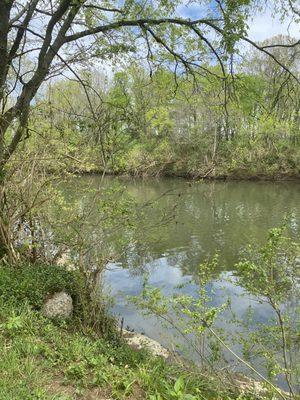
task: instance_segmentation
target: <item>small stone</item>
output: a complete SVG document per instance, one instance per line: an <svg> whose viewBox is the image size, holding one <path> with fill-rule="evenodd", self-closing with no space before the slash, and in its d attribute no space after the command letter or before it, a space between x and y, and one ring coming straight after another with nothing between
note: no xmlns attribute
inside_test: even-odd
<svg viewBox="0 0 300 400"><path fill-rule="evenodd" d="M57 292L47 299L42 307L42 311L43 315L49 318L61 318L65 319L70 317L73 311L73 302L71 296L64 292Z"/></svg>

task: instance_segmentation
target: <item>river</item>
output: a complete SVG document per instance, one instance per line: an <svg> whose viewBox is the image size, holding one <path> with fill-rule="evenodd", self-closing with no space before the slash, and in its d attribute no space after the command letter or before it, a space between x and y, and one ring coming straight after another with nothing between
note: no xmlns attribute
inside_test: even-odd
<svg viewBox="0 0 300 400"><path fill-rule="evenodd" d="M198 287L194 277L199 265L214 254L219 253L219 266L208 285L208 290L212 298L212 305L219 306L230 297L232 310L241 320L245 319L251 305L255 321L268 323L271 311L268 306L258 303L245 293L244 289L227 279L234 275L234 265L239 259L244 248L250 243L261 245L265 243L268 229L281 225L286 220L288 234L299 241L300 227L300 184L296 182L264 182L208 181L191 183L185 180L172 178L139 180L124 178L105 178L104 185L108 187L117 181L139 205L148 204L143 210L144 215L139 224L142 246L130 245L125 255L109 263L104 279L114 300L113 313L124 320L124 326L145 334L168 346L172 343L183 345L182 339L177 338L174 329L165 328L153 317L145 317L128 301L127 296L138 295L143 288L145 273L147 273L149 283L154 286L161 287L166 295L172 294L176 286L185 283L184 293L196 295ZM81 196L88 187L98 187L101 178L97 176L74 178L69 189L74 197ZM228 332L233 332L236 328L225 319L218 324ZM125 235L125 231L120 230L118 236ZM229 363L235 361L229 357Z"/></svg>

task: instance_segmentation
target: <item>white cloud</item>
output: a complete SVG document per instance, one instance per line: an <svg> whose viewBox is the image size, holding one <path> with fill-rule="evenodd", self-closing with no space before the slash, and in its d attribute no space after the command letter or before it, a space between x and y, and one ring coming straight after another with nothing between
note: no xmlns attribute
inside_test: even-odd
<svg viewBox="0 0 300 400"><path fill-rule="evenodd" d="M248 35L250 39L257 41L262 41L264 40L280 34L284 35L288 35L297 39L300 39L300 25L294 22L291 17L287 17L282 21L279 14L273 16L271 10L267 10L259 15L252 17L248 22L249 28Z"/></svg>

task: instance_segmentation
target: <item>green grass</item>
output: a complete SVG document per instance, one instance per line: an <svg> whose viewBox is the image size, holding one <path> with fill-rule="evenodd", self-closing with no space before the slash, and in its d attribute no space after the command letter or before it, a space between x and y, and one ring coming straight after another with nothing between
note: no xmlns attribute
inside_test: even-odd
<svg viewBox="0 0 300 400"><path fill-rule="evenodd" d="M121 341L111 342L101 337L95 332L81 325L78 319L68 322L52 321L43 317L39 311L40 297L29 292L27 299L24 287L28 288L38 284L38 279L30 283L29 277L34 278L33 268L29 267L18 274L9 270L9 267L0 268L0 400L19 400L50 399L54 400L81 399L147 399L151 400L234 399L250 399L250 397L238 395L209 375L191 371L178 365L172 365L159 358L151 357L146 351L135 351ZM51 291L57 284L48 285L46 277L39 293ZM11 283L13 290L9 290L9 276L14 278ZM53 269L58 275L58 279L61 283L61 271ZM16 276L20 276L19 291ZM49 281L55 280L53 275Z"/></svg>

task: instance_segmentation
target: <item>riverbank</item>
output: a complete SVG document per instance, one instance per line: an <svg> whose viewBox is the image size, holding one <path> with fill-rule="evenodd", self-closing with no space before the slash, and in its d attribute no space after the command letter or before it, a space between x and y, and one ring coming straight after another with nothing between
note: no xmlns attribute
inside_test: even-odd
<svg viewBox="0 0 300 400"><path fill-rule="evenodd" d="M220 172L216 174L202 172L174 171L159 171L148 173L150 172L136 171L121 171L105 170L97 168L87 168L68 169L70 173L81 175L118 176L122 177L139 178L145 179L150 178L180 178L193 181L205 180L208 181L262 181L281 182L288 181L300 182L300 173L296 172L282 173L278 172L270 174L262 172L253 172L246 170L239 170L228 173Z"/></svg>
<svg viewBox="0 0 300 400"><path fill-rule="evenodd" d="M90 327L84 326L81 319L76 286L76 276L57 267L46 266L46 279L39 273L44 267L27 265L23 271L22 266L14 267L0 266L0 345L1 349L0 366L0 400L62 399L66 400L77 399L129 399L133 400L144 399L158 400L189 399L256 399L261 397L250 392L249 387L243 393L240 387L224 373L222 379L206 371L200 371L181 363L170 363L162 357L155 357L148 350L131 348L122 338L115 335L104 337ZM52 291L66 290L71 294L75 304L74 317L68 320L51 320L43 316L40 311L43 299L49 297Z"/></svg>

